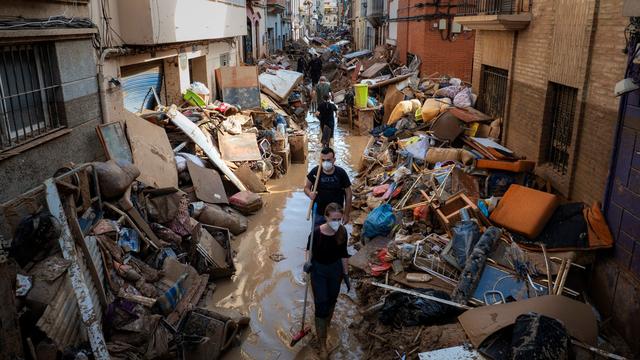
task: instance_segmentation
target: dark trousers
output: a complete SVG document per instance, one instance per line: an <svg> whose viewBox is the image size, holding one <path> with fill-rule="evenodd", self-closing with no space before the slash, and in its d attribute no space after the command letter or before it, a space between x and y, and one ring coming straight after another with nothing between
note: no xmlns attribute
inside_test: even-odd
<svg viewBox="0 0 640 360"><path fill-rule="evenodd" d="M340 290L342 280L343 272L342 262L340 260L334 263L325 265L312 260L311 280L311 284L313 292L315 308L315 316L319 318L328 318L332 313L336 303Z"/></svg>
<svg viewBox="0 0 640 360"><path fill-rule="evenodd" d="M329 126L331 125L323 124L322 129L321 144L326 147L330 145L330 141L333 137L333 127L335 126Z"/></svg>

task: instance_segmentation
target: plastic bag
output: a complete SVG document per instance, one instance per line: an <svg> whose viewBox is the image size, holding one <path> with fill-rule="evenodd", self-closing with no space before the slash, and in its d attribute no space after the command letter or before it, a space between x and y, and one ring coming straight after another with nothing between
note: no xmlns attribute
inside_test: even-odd
<svg viewBox="0 0 640 360"><path fill-rule="evenodd" d="M472 96L471 89L469 88L464 88L455 95L453 99L453 105L457 107L468 107L472 106Z"/></svg>
<svg viewBox="0 0 640 360"><path fill-rule="evenodd" d="M193 82L190 87L191 90L197 94L204 95L209 95L210 91L209 90L203 83L199 82Z"/></svg>
<svg viewBox="0 0 640 360"><path fill-rule="evenodd" d="M392 206L388 204L382 204L373 210L367 217L363 226L363 235L368 238L373 238L377 236L385 236L390 232L395 223L396 219L395 215L394 215Z"/></svg>
<svg viewBox="0 0 640 360"><path fill-rule="evenodd" d="M516 319L513 330L511 344L511 359L517 360L532 359L569 359L569 350L570 338L564 325L556 319L535 313L519 315Z"/></svg>
<svg viewBox="0 0 640 360"><path fill-rule="evenodd" d="M467 257L471 252L480 238L480 229L478 224L474 221L469 219L469 216L466 209L461 209L461 215L463 216L463 220L459 221L452 229L453 236L452 237L452 253L455 258L458 268L461 269L466 265Z"/></svg>
<svg viewBox="0 0 640 360"><path fill-rule="evenodd" d="M398 328L405 326L430 325L444 323L450 320L459 314L460 310L455 307L434 301L398 292L393 292L385 298L384 306L381 310L379 318L382 323L386 325L391 325ZM449 296L445 291L430 289L415 289L414 291L420 292L427 295L443 299L450 300Z"/></svg>

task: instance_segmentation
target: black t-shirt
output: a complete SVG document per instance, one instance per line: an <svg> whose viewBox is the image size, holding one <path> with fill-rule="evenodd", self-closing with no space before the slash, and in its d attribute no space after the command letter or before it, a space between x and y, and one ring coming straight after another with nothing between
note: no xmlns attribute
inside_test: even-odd
<svg viewBox="0 0 640 360"><path fill-rule="evenodd" d="M316 226L314 230L313 249L311 254L313 260L325 265L331 264L343 258L348 258L349 256L347 249L347 233L343 226L333 235L326 235L321 233L320 226ZM307 250L309 250L310 240L310 235L309 237L307 245ZM337 242L340 238L340 243Z"/></svg>
<svg viewBox="0 0 640 360"><path fill-rule="evenodd" d="M334 112L338 110L335 104L331 103L326 100L318 105L319 119L321 126L324 127L325 125L331 128L335 127L334 120Z"/></svg>
<svg viewBox="0 0 640 360"><path fill-rule="evenodd" d="M324 211L327 205L334 202L342 206L345 206L345 189L351 186L351 183L348 175L345 170L338 166L334 166L334 172L330 175L326 174L322 171L319 179L316 199L317 207L316 214L324 214ZM307 176L307 179L314 185L318 168L317 166L311 170Z"/></svg>

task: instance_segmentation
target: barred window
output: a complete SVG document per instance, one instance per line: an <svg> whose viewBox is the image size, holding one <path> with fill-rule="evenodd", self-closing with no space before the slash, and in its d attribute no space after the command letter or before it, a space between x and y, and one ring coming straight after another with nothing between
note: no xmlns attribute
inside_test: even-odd
<svg viewBox="0 0 640 360"><path fill-rule="evenodd" d="M43 44L13 45L0 47L0 151L6 150L25 143L62 126L58 102L61 95L61 89L55 61L55 51L52 42Z"/></svg>
<svg viewBox="0 0 640 360"><path fill-rule="evenodd" d="M578 89L559 84L550 82L548 87L547 102L545 118L546 147L544 155L545 161L551 164L554 170L564 175L568 172L569 156L569 152L572 141L572 135Z"/></svg>

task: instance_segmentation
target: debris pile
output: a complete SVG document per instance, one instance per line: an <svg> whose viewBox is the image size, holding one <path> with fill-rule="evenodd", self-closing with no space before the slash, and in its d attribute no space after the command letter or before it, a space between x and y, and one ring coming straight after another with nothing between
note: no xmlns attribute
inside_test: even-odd
<svg viewBox="0 0 640 360"><path fill-rule="evenodd" d="M352 327L370 355L385 359L464 355L470 358L480 355L493 359L530 357L532 350L550 355L544 358L568 358L568 354L583 351L605 353L616 350L602 336L595 310L584 296L588 270L595 259L595 250L612 247L613 239L598 204L571 203L554 193L547 182L534 174L535 162L522 158L500 143L501 119L474 109L476 97L469 85L455 78L436 74L418 77L419 59L406 67L391 68L382 48L378 48L353 75L355 100L348 108L356 114L355 126L371 136L361 160L359 172L353 183L352 224L351 243L359 251L348 260L360 281L356 286L363 310Z"/></svg>
<svg viewBox="0 0 640 360"><path fill-rule="evenodd" d="M195 83L184 93L184 104L170 106L158 105L155 110L136 114L127 112L119 121L98 126L96 130L107 161L65 166L43 185L2 205L3 213L13 231L13 239L3 246L2 266L12 277L17 304L8 311L19 328L16 348L26 350L31 358L80 357L135 359L219 357L224 351L238 342L238 335L249 319L228 309L207 306L206 300L215 289L216 279L230 278L236 271L231 243L235 236L247 230L249 217L262 208L266 180L288 173L290 162L305 162L307 151L306 133L296 122L299 111L306 112L300 99L293 102L303 75L286 69L268 69L259 75L257 66L218 69L216 75L221 100L210 101L208 90L203 84Z"/></svg>

